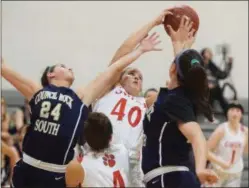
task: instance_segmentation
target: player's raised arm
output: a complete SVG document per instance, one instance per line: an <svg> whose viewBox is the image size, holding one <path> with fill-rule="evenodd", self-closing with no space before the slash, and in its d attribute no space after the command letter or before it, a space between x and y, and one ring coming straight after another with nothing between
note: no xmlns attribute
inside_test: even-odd
<svg viewBox="0 0 249 188"><path fill-rule="evenodd" d="M170 32L170 36L174 50L174 54L175 56L181 52L182 50L191 48L195 40L195 38L194 34L195 30L192 28L193 24L193 22L190 22L188 17L184 16L183 16L180 23L179 28L177 31L174 31L170 25L167 25L168 28Z"/></svg>
<svg viewBox="0 0 249 188"><path fill-rule="evenodd" d="M122 44L118 49L116 52L109 65L113 64L113 63L117 62L118 59L129 53L133 51L133 50L142 40L148 36L148 34L154 27L159 25L163 23L163 18L164 20L165 16L172 13L166 10L163 10L161 14L149 22L145 25L141 27L138 31L132 33Z"/></svg>
<svg viewBox="0 0 249 188"><path fill-rule="evenodd" d="M134 50L130 53L126 55L121 58L115 63L108 67L106 71L96 77L96 79L91 82L84 88L80 88L77 92L78 96L83 99L83 101L86 105L90 105L93 102L106 91L107 88L112 88L113 84L117 82L123 70L137 59L143 54L150 51L158 51L162 50L156 47L160 42L157 35L152 35L142 41L139 47Z"/></svg>
<svg viewBox="0 0 249 188"><path fill-rule="evenodd" d="M214 163L218 165L224 169L230 168L231 164L230 165L228 160L227 162L223 160L219 157L217 156L213 153L216 149L220 141L224 135L224 128L223 126L219 126L212 134L209 138L207 143L208 145L208 160L209 160L213 163Z"/></svg>
<svg viewBox="0 0 249 188"><path fill-rule="evenodd" d="M169 30L171 40L174 51L174 55L175 57L179 54L184 50L189 49L191 48L195 40L195 38L194 34L195 30L192 28L193 22L190 22L188 18L189 17L183 16L180 23L179 28L177 31L174 31L172 27L169 25L167 25L167 26ZM166 81L166 85L168 88L171 87L171 83L168 81Z"/></svg>
<svg viewBox="0 0 249 188"><path fill-rule="evenodd" d="M1 68L2 73L2 77L3 77L9 82L20 92L29 100L30 100L35 93L42 88L41 87L41 86L30 79L28 79L23 76L17 72L15 71L10 67L2 60L2 70Z"/></svg>

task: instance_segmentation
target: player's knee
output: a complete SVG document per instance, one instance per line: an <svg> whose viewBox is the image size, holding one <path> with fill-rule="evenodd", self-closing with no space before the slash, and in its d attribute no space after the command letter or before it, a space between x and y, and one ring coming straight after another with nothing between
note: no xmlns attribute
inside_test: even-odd
<svg viewBox="0 0 249 188"><path fill-rule="evenodd" d="M67 165L66 169L65 178L67 187L77 187L83 183L85 175L84 170L80 163L78 161L74 160L73 160Z"/></svg>

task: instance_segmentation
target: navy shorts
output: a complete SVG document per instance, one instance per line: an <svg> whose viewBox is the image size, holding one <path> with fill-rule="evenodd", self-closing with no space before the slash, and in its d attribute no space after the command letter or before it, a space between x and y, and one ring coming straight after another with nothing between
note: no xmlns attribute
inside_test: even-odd
<svg viewBox="0 0 249 188"><path fill-rule="evenodd" d="M179 171L175 172L172 172L161 175L154 178L146 184L146 187L149 188L200 188L201 186L195 175L192 172L188 171Z"/></svg>
<svg viewBox="0 0 249 188"><path fill-rule="evenodd" d="M52 187L59 188L64 188L66 187L65 180L65 173L59 173L51 172L40 169L34 167L29 165L21 160L19 160L13 170L12 184L14 188L41 188L48 188Z"/></svg>

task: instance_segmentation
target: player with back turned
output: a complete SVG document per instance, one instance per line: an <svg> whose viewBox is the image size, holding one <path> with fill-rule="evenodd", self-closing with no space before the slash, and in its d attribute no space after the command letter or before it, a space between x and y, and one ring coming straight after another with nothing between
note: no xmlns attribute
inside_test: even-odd
<svg viewBox="0 0 249 188"><path fill-rule="evenodd" d="M27 79L13 70L6 64L2 61L2 76L8 81L29 100L31 115L31 124L24 139L23 148L23 159L18 162L14 168L13 181L13 187L65 187L65 180L64 178L66 166L70 160L74 157L74 148L78 138L82 131L83 125L88 113L88 106L99 97L105 88L113 85L113 81L125 68L145 52L144 51L136 50L118 59L116 63L107 68L107 70L98 76L84 88L80 88L74 92L70 87L74 80L74 75L71 69L59 64L46 68L41 80L42 86L34 82L30 79Z"/></svg>
<svg viewBox="0 0 249 188"><path fill-rule="evenodd" d="M109 117L103 113L97 112L92 112L89 116L85 123L84 134L86 141L86 146L88 146L85 151L82 162L81 161L82 168L76 160L72 161L68 166L66 176L67 186L72 187L79 186L77 185L81 184L88 187L131 187L134 185L132 180L134 175L129 163L130 158L129 156L130 152L128 148L123 143L117 142L112 142L113 136L114 131L113 130L114 125ZM133 50L133 52L138 51L148 52L157 50L158 39L157 39L152 35L141 41L139 46ZM98 122L102 122L100 126ZM142 179L140 183L142 183Z"/></svg>
<svg viewBox="0 0 249 188"><path fill-rule="evenodd" d="M187 187L196 188L200 186L194 174L189 170L191 163L189 153L192 145L194 152L196 169L196 173L201 183L207 182L213 182L217 181L217 177L214 172L205 168L207 155L207 150L206 141L199 125L196 121L196 113L202 113L212 121L212 114L211 109L208 103L208 95L207 80L205 72L200 63L202 60L201 56L196 50L188 49L193 44L194 40L193 34L195 31L192 27L192 23L183 15L178 31L174 31L169 25L171 39L176 57L169 70L170 80L167 88L161 88L156 101L152 107L147 111L144 122L145 143L144 144L142 159L142 167L145 174L144 181L147 187L159 187L180 188Z"/></svg>

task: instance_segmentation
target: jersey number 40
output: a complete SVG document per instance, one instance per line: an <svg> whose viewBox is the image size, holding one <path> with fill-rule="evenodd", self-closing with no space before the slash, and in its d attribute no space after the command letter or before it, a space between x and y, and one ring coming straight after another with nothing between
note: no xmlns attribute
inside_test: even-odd
<svg viewBox="0 0 249 188"><path fill-rule="evenodd" d="M128 120L129 124L133 127L136 127L139 123L141 121L142 113L142 112L140 108L141 107L135 106L131 108L128 113ZM122 121L125 115L125 110L127 102L127 99L123 98L121 98L114 107L112 111L111 110L111 115L117 115L117 120ZM134 120L132 120L133 114L136 113L136 116Z"/></svg>

